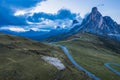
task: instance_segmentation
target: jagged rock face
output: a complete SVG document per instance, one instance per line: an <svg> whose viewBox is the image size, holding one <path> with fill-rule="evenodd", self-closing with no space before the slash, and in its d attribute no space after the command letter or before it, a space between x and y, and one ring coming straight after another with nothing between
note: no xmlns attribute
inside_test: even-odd
<svg viewBox="0 0 120 80"><path fill-rule="evenodd" d="M90 14L86 17L87 18L83 20L82 24L78 26L78 25L73 28L75 29L72 29L72 31L76 29L79 29L79 31L85 32L84 31L93 33L102 34L113 34L120 33L120 25L119 25L113 20L108 16L104 16L103 18L102 14L98 11L97 7L93 7Z"/></svg>
<svg viewBox="0 0 120 80"><path fill-rule="evenodd" d="M120 25L119 25L114 21L110 18L112 17L106 16L102 18L105 20L104 21L102 25L104 31L106 31L106 32L115 34L120 33Z"/></svg>
<svg viewBox="0 0 120 80"><path fill-rule="evenodd" d="M96 31L99 27L100 29L103 22L103 18L101 14L97 9L95 6L94 9L93 7L91 12L87 17L87 18L83 20L83 22L81 26L83 27L82 30L85 31L91 31L89 32L94 31Z"/></svg>

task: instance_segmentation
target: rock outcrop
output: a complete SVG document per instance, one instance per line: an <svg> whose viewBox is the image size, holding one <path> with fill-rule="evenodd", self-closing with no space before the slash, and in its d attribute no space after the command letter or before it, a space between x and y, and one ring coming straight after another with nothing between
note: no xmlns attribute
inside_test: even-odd
<svg viewBox="0 0 120 80"><path fill-rule="evenodd" d="M72 29L70 30L73 31L75 30L79 32L80 31L85 32L89 32L99 34L107 34L105 35L110 34L119 34L120 32L120 25L115 22L111 17L107 16L102 16L102 14L98 11L97 7L93 7L90 14L84 19L81 25L78 25L76 26Z"/></svg>

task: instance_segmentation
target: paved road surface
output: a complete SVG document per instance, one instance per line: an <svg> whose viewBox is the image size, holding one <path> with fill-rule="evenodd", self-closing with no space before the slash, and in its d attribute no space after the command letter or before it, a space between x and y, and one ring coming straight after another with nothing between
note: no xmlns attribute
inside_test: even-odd
<svg viewBox="0 0 120 80"><path fill-rule="evenodd" d="M86 73L84 74L88 74L87 75L95 80L99 80L101 79L97 77L93 74L88 71L78 64L76 62L69 53L68 49L64 46L60 46L69 59L75 67L84 72Z"/></svg>
<svg viewBox="0 0 120 80"><path fill-rule="evenodd" d="M116 74L120 76L120 72L110 66L110 64L111 64L115 66L119 66L120 68L120 64L110 63L105 63L104 65L110 70Z"/></svg>

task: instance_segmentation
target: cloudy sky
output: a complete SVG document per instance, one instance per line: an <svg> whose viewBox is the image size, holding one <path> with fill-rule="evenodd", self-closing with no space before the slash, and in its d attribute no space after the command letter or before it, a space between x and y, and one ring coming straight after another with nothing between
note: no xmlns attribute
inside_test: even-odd
<svg viewBox="0 0 120 80"><path fill-rule="evenodd" d="M104 16L106 15L111 16L114 20L120 24L120 4L119 6L120 0L0 0L0 26L13 25L19 25L19 26L31 24L37 24L45 26L47 24L55 27L55 26L60 24L61 27L61 24L64 28L66 25L66 24L70 25L69 22L74 19L79 18L79 19L84 18L84 16L85 14L90 12L92 7L97 6L99 10ZM54 23L55 22L57 23ZM64 22L66 23L63 23Z"/></svg>

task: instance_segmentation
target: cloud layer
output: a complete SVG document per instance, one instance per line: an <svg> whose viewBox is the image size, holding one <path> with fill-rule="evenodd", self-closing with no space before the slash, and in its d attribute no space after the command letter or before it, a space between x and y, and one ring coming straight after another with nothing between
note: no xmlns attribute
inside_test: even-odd
<svg viewBox="0 0 120 80"><path fill-rule="evenodd" d="M28 1L22 0L1 0L0 2L1 6L8 7L8 6L11 7L24 8L28 8L36 5L36 3L44 1L47 1L45 0L26 0Z"/></svg>
<svg viewBox="0 0 120 80"><path fill-rule="evenodd" d="M44 1L46 0L26 0L28 1L22 0L0 0L0 26L5 25L23 25L27 24L25 18L26 17L17 17L13 15L15 9L18 8L16 9L21 8L23 9L24 8L28 8L36 5L38 2Z"/></svg>
<svg viewBox="0 0 120 80"><path fill-rule="evenodd" d="M72 12L68 9L63 8L59 10L55 13L50 13L42 12L38 9L41 7L41 2L45 1L47 0L27 0L26 2L23 0L1 0L0 3L0 26L2 30L9 30L19 32L23 32L31 30L31 29L35 31L39 31L41 28L42 26L42 28L53 29L59 26L59 27L64 28L70 26L72 24L72 20L76 19L78 16L78 14ZM80 15L79 16L80 18ZM8 27L5 27L6 26Z"/></svg>
<svg viewBox="0 0 120 80"><path fill-rule="evenodd" d="M33 22L40 22L44 20L44 19L55 20L59 20L57 19L61 20L68 19L72 20L76 18L77 14L71 12L70 10L66 9L60 9L56 14L44 13L45 12L36 13L32 16L30 16L28 17L28 21Z"/></svg>

